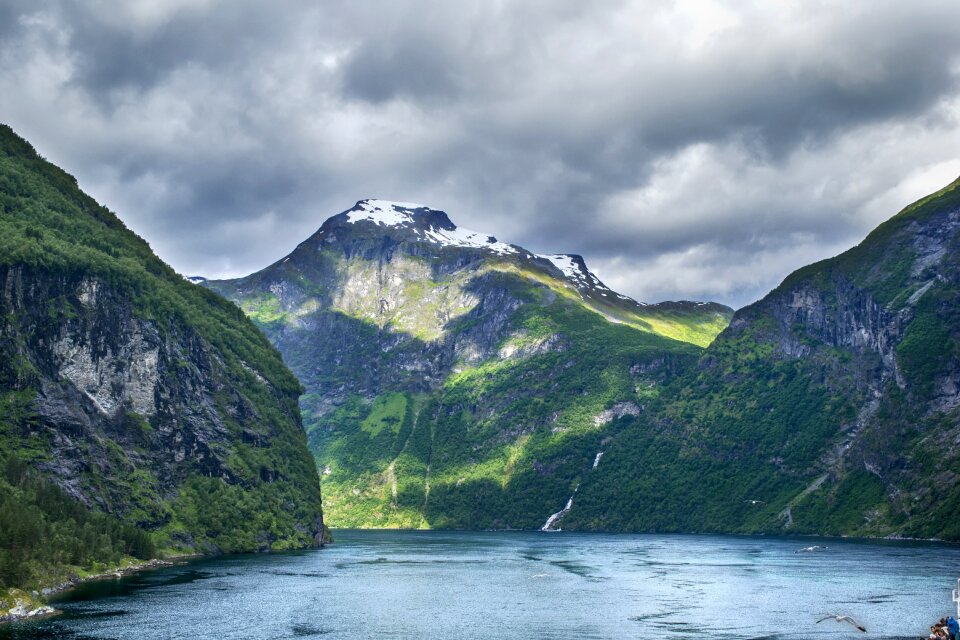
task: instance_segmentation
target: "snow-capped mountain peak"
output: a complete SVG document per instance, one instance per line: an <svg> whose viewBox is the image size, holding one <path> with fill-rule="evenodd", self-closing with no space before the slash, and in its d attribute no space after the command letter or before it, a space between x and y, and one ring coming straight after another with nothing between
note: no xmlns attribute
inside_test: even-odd
<svg viewBox="0 0 960 640"><path fill-rule="evenodd" d="M433 210L421 204L402 202L397 202L375 199L366 199L357 202L354 208L347 212L347 221L353 223L364 221L370 221L382 226L399 226L412 225L415 221L413 213L418 210Z"/></svg>
<svg viewBox="0 0 960 640"><path fill-rule="evenodd" d="M493 235L460 227L453 223L445 212L422 204L375 199L365 199L357 202L354 207L329 220L321 230L328 229L332 232L343 225L373 227L376 231L396 234L408 241L427 243L444 248L460 248L484 250L501 256L512 255L533 259L538 258L547 261L562 273L565 279L577 289L611 300L617 299L634 302L631 298L619 294L609 288L593 273L589 270L581 256L572 254L557 254L535 255L515 245L498 241Z"/></svg>
<svg viewBox="0 0 960 640"><path fill-rule="evenodd" d="M351 209L346 212L346 222L350 224L365 222L379 226L406 229L413 233L417 240L428 242L446 247L455 247L487 250L500 255L517 254L520 250L516 247L499 241L492 235L459 227L452 223L444 212L421 204L397 202L375 199L366 199L360 201Z"/></svg>

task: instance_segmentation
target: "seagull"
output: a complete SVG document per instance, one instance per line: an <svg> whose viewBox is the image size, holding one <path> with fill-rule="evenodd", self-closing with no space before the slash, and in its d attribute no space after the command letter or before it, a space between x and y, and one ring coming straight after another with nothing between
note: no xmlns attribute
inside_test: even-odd
<svg viewBox="0 0 960 640"><path fill-rule="evenodd" d="M829 547L825 546L814 545L809 547L802 548L794 552L796 553L805 552L815 552L827 549Z"/></svg>
<svg viewBox="0 0 960 640"><path fill-rule="evenodd" d="M866 632L866 629L862 626L853 618L847 615L829 614L816 622L819 623L825 620L833 619L839 623L847 623L853 626L862 632Z"/></svg>
<svg viewBox="0 0 960 640"><path fill-rule="evenodd" d="M759 500L755 500L749 499L751 500L744 500L745 503L748 503L752 505L765 504L767 503L764 501Z"/></svg>

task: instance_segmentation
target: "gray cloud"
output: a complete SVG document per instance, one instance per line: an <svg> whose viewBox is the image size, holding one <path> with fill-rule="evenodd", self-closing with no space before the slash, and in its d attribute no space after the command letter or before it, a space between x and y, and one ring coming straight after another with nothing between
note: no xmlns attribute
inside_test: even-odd
<svg viewBox="0 0 960 640"><path fill-rule="evenodd" d="M11 0L0 5L0 116L113 209L179 271L218 276L246 274L280 258L329 216L368 196L420 201L448 210L455 221L536 250L581 252L610 284L641 299L708 298L739 306L763 294L793 269L851 246L876 224L911 200L959 175L960 4L944 0L825 3L762 3L749 9L725 0L586 3L569 1L333 3L294 1L278 6L247 0L154 0L35 3Z"/></svg>

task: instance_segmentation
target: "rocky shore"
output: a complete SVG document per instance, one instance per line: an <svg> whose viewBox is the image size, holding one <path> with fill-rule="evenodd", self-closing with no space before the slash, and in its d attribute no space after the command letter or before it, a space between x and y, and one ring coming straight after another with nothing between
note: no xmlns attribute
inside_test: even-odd
<svg viewBox="0 0 960 640"><path fill-rule="evenodd" d="M55 609L45 604L36 597L29 593L19 589L9 589L0 594L0 623L12 622L25 619L49 617L58 613Z"/></svg>
<svg viewBox="0 0 960 640"><path fill-rule="evenodd" d="M39 619L56 615L60 612L46 603L46 598L84 583L98 580L117 579L143 571L173 565L175 560L184 560L187 556L170 559L158 559L121 565L104 571L75 577L55 585L29 592L14 588L0 591L0 624L30 619Z"/></svg>

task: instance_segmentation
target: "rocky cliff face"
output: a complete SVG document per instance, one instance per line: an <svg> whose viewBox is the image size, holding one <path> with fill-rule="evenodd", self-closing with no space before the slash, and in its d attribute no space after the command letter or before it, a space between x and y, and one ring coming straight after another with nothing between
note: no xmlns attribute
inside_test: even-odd
<svg viewBox="0 0 960 640"><path fill-rule="evenodd" d="M228 302L176 275L112 214L81 193L72 178L39 158L29 146L4 127L0 133L0 388L2 460L15 457L87 507L152 532L160 546L206 551L282 548L320 543L324 533L317 471L307 450L297 402L301 387L260 332Z"/></svg>
<svg viewBox="0 0 960 640"><path fill-rule="evenodd" d="M831 350L838 350L853 361L844 366L865 396L882 396L891 384L906 394L912 403L931 404L930 409L949 411L959 403L955 395L957 368L953 360L957 328L951 311L959 275L957 256L960 226L960 201L955 183L943 191L907 209L874 232L862 244L839 257L797 272L766 298L736 316L724 339L735 340L752 332L776 344L777 352L789 357L823 361ZM769 328L758 332L756 327L773 318Z"/></svg>
<svg viewBox="0 0 960 640"><path fill-rule="evenodd" d="M960 470L960 313L960 181L902 211L848 252L797 271L762 300L737 312L730 325L705 352L697 368L680 376L664 396L673 396L652 409L636 429L655 429L661 436L656 445L680 464L698 469L699 486L690 486L686 478L668 469L670 490L687 500L689 515L661 519L648 513L628 519L628 527L882 535L960 538L955 516L960 497L955 484ZM621 518L605 515L598 505L613 499L602 487L586 484L579 490L580 514L575 508L565 521L583 526L624 526ZM603 459L608 466L623 464L628 451L634 465L649 461L649 453L623 443ZM650 494L625 508L639 511L650 502ZM663 505L676 499L656 492ZM643 483L645 474L641 469L636 482Z"/></svg>
<svg viewBox="0 0 960 640"><path fill-rule="evenodd" d="M590 271L580 256L535 254L485 234L458 228L444 212L413 204L367 200L325 222L318 231L282 260L244 279L204 283L240 305L268 335L307 389L302 405L312 447L324 472L328 511L339 525L442 526L539 526L563 497L581 465L589 467L608 426L593 419L615 403L635 399L633 371L644 369L653 362L688 360L726 324L732 311L719 304L687 302L646 305L611 291Z"/></svg>

